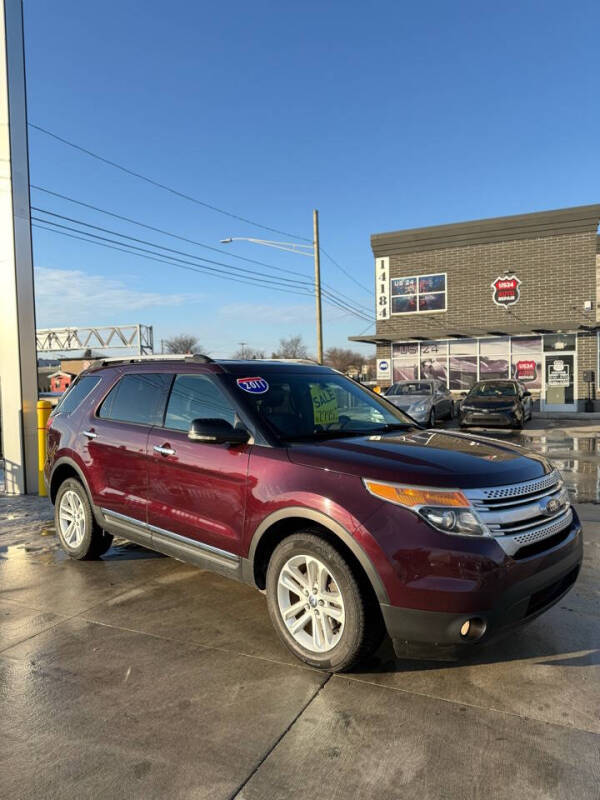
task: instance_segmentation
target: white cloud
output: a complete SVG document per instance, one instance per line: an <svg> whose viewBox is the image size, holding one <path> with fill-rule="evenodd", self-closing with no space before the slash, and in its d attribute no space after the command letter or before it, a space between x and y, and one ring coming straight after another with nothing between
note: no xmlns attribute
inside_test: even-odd
<svg viewBox="0 0 600 800"><path fill-rule="evenodd" d="M190 293L172 294L143 291L120 280L100 275L93 275L77 270L35 267L35 287L36 313L40 326L76 324L84 321L93 324L105 321L110 313L119 316L125 312L133 313L150 308L179 306L184 304L197 302L204 296Z"/></svg>
<svg viewBox="0 0 600 800"><path fill-rule="evenodd" d="M218 310L218 314L225 318L262 324L301 323L314 320L314 305L273 305L246 303L232 303L222 306Z"/></svg>

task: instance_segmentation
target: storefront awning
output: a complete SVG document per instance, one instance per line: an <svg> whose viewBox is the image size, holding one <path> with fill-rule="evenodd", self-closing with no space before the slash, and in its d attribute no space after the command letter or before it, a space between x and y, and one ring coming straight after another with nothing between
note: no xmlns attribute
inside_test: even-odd
<svg viewBox="0 0 600 800"><path fill-rule="evenodd" d="M427 321L420 321L410 332L393 334L373 334L348 337L350 341L379 345L388 345L393 342L404 341L428 341L433 340L473 338L483 338L532 334L569 333L600 330L600 322L593 320L582 322L571 319L555 321L547 324L537 323L523 323L513 318L500 328L491 329L476 327L461 327L460 331L455 328L447 328L441 325L427 325Z"/></svg>

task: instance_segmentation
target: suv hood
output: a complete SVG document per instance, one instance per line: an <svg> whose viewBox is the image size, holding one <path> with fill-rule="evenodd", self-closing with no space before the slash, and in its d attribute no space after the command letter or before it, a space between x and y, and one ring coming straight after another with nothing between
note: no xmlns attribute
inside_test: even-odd
<svg viewBox="0 0 600 800"><path fill-rule="evenodd" d="M554 468L545 458L513 444L487 438L446 431L424 430L410 430L406 432L335 439L290 445L288 452L291 462L301 465L340 472L367 478L433 487L472 488L517 483L537 478L549 472Z"/></svg>

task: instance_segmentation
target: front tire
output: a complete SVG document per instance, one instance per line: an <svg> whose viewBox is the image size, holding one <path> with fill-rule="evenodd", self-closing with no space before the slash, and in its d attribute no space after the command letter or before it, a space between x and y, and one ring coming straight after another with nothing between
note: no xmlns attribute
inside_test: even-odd
<svg viewBox="0 0 600 800"><path fill-rule="evenodd" d="M98 526L94 518L86 491L80 482L73 478L68 478L59 487L55 502L55 527L62 549L72 558L78 560L91 560L100 557L111 547L113 536L105 532Z"/></svg>
<svg viewBox="0 0 600 800"><path fill-rule="evenodd" d="M275 548L268 565L266 580L267 604L272 623L283 642L295 656L310 666L332 672L347 671L360 660L373 653L382 641L385 631L381 615L345 558L328 542L311 532L295 533L285 539Z"/></svg>
<svg viewBox="0 0 600 800"><path fill-rule="evenodd" d="M435 408L432 407L431 411L430 412L428 423L428 427L431 428L435 427L436 421L436 417Z"/></svg>

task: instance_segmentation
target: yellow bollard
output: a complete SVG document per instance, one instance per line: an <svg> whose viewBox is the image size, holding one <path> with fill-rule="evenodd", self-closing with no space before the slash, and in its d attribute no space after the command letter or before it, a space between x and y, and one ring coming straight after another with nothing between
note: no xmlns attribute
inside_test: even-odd
<svg viewBox="0 0 600 800"><path fill-rule="evenodd" d="M46 459L47 446L46 427L47 422L52 409L52 404L47 400L38 400L37 405L38 448L38 490L39 496L47 497L47 493L44 480L44 467Z"/></svg>

